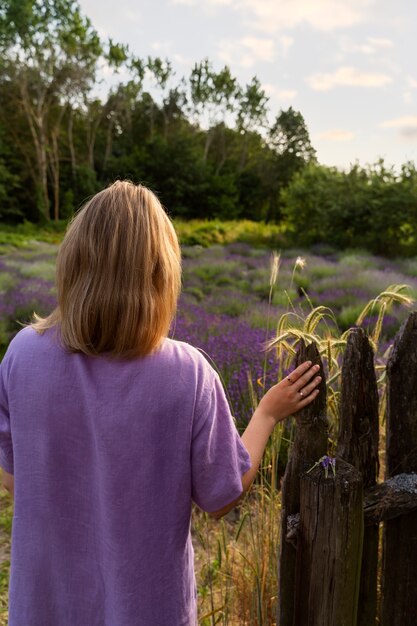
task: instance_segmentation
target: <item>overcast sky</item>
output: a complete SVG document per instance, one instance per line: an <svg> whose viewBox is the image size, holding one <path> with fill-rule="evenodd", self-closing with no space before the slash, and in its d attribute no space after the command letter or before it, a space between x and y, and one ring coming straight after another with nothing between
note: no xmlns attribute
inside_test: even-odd
<svg viewBox="0 0 417 626"><path fill-rule="evenodd" d="M243 86L254 75L258 76L270 99L271 117L275 117L281 108L292 106L301 112L305 119L320 162L345 167L357 160L362 164L375 162L381 156L389 164L398 165L412 159L417 165L417 0L116 0L80 0L81 7L101 35L128 44L135 55L168 57L172 61L178 77L188 76L193 63L208 56L218 70L226 63Z"/></svg>

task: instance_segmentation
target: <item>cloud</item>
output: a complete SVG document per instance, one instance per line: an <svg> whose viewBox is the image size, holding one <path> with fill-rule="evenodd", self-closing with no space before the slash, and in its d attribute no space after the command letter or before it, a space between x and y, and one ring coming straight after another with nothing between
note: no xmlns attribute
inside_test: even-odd
<svg viewBox="0 0 417 626"><path fill-rule="evenodd" d="M333 129L318 134L317 137L324 140L340 142L341 141L350 141L354 138L355 134L354 132L340 129Z"/></svg>
<svg viewBox="0 0 417 626"><path fill-rule="evenodd" d="M132 23L141 23L143 20L143 16L140 11L137 10L137 7L132 8L126 7L121 11L123 20L127 20Z"/></svg>
<svg viewBox="0 0 417 626"><path fill-rule="evenodd" d="M273 85L266 83L268 84L263 84L263 88L268 96L277 98L278 100L285 101L290 101L294 100L297 95L297 91L293 89L280 89Z"/></svg>
<svg viewBox="0 0 417 626"><path fill-rule="evenodd" d="M251 13L251 21L255 27L264 32L271 33L295 28L301 24L307 24L315 30L324 31L330 31L341 28L345 28L364 21L367 6L374 3L374 0L352 0L348 3L342 3L338 0L241 0L241 4L247 13Z"/></svg>
<svg viewBox="0 0 417 626"><path fill-rule="evenodd" d="M278 40L281 47L282 54L284 58L287 57L289 49L290 49L294 42L293 38L287 35L283 35Z"/></svg>
<svg viewBox="0 0 417 626"><path fill-rule="evenodd" d="M253 37L246 37L235 41L225 40L221 41L218 46L218 56L225 62L230 65L239 66L247 68L253 67L257 61L272 62L275 57L275 44L273 40Z"/></svg>
<svg viewBox="0 0 417 626"><path fill-rule="evenodd" d="M171 52L171 44L172 43L168 42L155 41L151 43L151 49L160 54L170 54Z"/></svg>
<svg viewBox="0 0 417 626"><path fill-rule="evenodd" d="M360 43L354 42L350 37L342 36L339 41L342 52L350 54L353 53L357 53L369 55L380 53L382 48L383 49L393 48L394 44L391 40L387 39L368 37L365 42Z"/></svg>
<svg viewBox="0 0 417 626"><path fill-rule="evenodd" d="M193 59L190 57L184 56L178 53L173 53L172 56L173 60L177 63L181 65L191 66L193 63Z"/></svg>
<svg viewBox="0 0 417 626"><path fill-rule="evenodd" d="M413 139L417 137L417 116L403 116L398 118L387 120L378 125L382 128L391 128L398 129L400 136L406 139Z"/></svg>
<svg viewBox="0 0 417 626"><path fill-rule="evenodd" d="M368 37L368 42L372 45L378 48L393 48L394 44L392 40L384 38L378 38Z"/></svg>
<svg viewBox="0 0 417 626"><path fill-rule="evenodd" d="M352 26L366 21L369 14L369 9L375 4L377 0L353 0L343 3L338 0L205 0L203 4L200 0L171 0L173 3L199 7L203 6L205 10L221 6L230 6L235 10L240 13L247 23L261 31L270 34L295 28L301 24L306 24L315 30L324 31L331 31Z"/></svg>
<svg viewBox="0 0 417 626"><path fill-rule="evenodd" d="M344 66L339 68L334 73L317 73L309 76L306 80L312 89L316 91L328 91L336 87L341 86L372 87L381 87L386 85L392 81L391 77L385 74L377 73L370 73L364 72L356 68Z"/></svg>
<svg viewBox="0 0 417 626"><path fill-rule="evenodd" d="M206 0L206 6L212 5L213 6L223 6L233 4L235 3L235 0ZM199 0L171 0L171 3L175 5L197 6L201 5L200 4Z"/></svg>
<svg viewBox="0 0 417 626"><path fill-rule="evenodd" d="M277 97L281 100L292 100L296 97L297 93L297 91L288 89L289 90L278 90L277 95Z"/></svg>
<svg viewBox="0 0 417 626"><path fill-rule="evenodd" d="M173 46L172 42L168 41L155 41L151 43L151 49L156 52L157 56L167 57L174 60L178 64L182 65L191 66L194 60L190 58L179 53L173 52Z"/></svg>

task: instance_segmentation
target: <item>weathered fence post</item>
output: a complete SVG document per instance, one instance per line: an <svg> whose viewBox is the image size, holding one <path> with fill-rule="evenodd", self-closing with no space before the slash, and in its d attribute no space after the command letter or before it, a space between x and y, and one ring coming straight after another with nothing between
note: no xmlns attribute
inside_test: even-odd
<svg viewBox="0 0 417 626"><path fill-rule="evenodd" d="M363 496L361 475L353 466L341 460L337 460L335 477L330 470L328 479L324 474L324 469L320 466L303 475L301 482L300 505L300 524L297 542L297 576L293 626L356 626L363 536Z"/></svg>
<svg viewBox="0 0 417 626"><path fill-rule="evenodd" d="M386 462L387 478L400 474L409 475L401 479L404 484L408 482L411 493L417 486L417 457L417 312L413 312L403 326L395 341L392 353L387 364L387 439ZM384 531L384 540L382 582L382 626L415 626L417 622L417 510L385 522Z"/></svg>
<svg viewBox="0 0 417 626"><path fill-rule="evenodd" d="M365 332L362 328L353 328L349 334L342 367L342 377L339 430L337 456L355 467L362 475L364 490L373 487L377 481L379 465L378 453L379 431L378 408L378 395L373 352ZM365 528L364 536L357 626L372 626L376 624L377 604L378 531L378 523Z"/></svg>
<svg viewBox="0 0 417 626"><path fill-rule="evenodd" d="M297 425L294 442L283 480L282 491L281 531L279 568L279 592L278 625L283 626L293 626L296 554L296 548L286 540L287 533L288 517L299 513L300 501L300 475L316 461L327 452L328 424L326 413L326 389L323 368L320 373L322 377L317 398L296 416ZM307 348L301 340L296 359L296 366L307 360L311 360L314 364L318 364L322 367L321 359L315 344L310 344Z"/></svg>

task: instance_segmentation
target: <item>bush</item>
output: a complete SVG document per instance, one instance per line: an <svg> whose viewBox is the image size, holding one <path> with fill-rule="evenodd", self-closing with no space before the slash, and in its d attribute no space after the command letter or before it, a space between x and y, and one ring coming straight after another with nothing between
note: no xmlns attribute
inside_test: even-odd
<svg viewBox="0 0 417 626"><path fill-rule="evenodd" d="M297 243L306 246L317 244L335 247L339 249L354 248L362 248L377 254L392 256L399 254L414 254L417 250L415 231L417 224L417 172L413 164L406 164L399 175L381 161L371 167L363 168L356 164L347 172L328 167L312 164L294 176L288 187L281 194L284 216L288 223L288 231Z"/></svg>

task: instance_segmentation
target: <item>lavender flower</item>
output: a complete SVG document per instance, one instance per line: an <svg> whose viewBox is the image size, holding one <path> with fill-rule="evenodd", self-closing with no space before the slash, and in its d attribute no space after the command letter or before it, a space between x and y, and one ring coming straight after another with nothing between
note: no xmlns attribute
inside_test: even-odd
<svg viewBox="0 0 417 626"><path fill-rule="evenodd" d="M336 458L330 457L324 454L307 472L307 473L311 472L314 468L321 466L323 467L326 480L328 478L329 468L332 470L334 477L336 474Z"/></svg>

